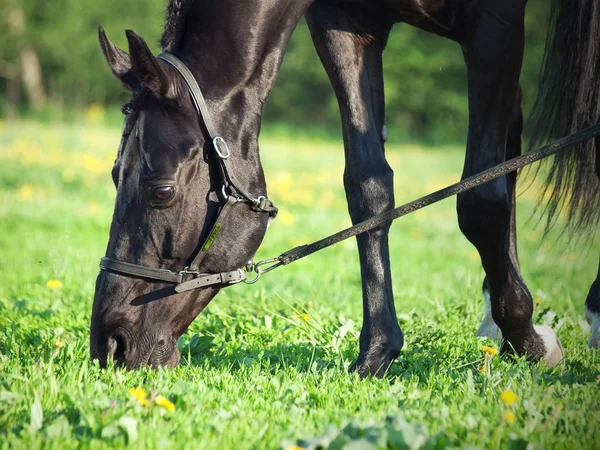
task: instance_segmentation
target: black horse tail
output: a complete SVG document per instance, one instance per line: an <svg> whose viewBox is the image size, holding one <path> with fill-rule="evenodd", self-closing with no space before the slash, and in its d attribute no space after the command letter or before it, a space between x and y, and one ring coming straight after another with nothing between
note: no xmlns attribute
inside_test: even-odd
<svg viewBox="0 0 600 450"><path fill-rule="evenodd" d="M541 69L539 91L532 112L530 149L548 141L560 138L600 121L600 0L555 0L552 9L551 20L543 65ZM600 220L600 137L589 141L571 150L556 155L547 177L544 197L548 198L546 232L556 221L558 213L564 211L567 218L567 229L572 235L593 233Z"/></svg>

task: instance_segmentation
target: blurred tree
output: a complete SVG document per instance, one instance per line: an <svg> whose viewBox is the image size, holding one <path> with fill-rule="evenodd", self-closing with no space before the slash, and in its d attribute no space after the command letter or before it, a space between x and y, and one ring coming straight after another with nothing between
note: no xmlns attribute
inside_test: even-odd
<svg viewBox="0 0 600 450"><path fill-rule="evenodd" d="M123 30L130 27L146 38L153 50L157 51L166 0L139 0L133 1L111 0L0 0L0 114L7 114L7 103L19 101L24 105L37 106L34 97L44 98L44 91L51 101L69 107L80 108L94 102L116 106L126 101L128 95L110 73L97 46L96 26L102 24L117 45L127 48ZM460 47L455 43L404 24L399 24L393 29L384 58L388 127L394 140L417 138L440 142L465 140L467 126L466 73ZM339 115L334 95L312 44L306 25L302 20L292 38L280 73L265 112L265 119L270 122L287 122L302 127L322 126L339 129ZM526 53L521 80L524 88L526 111L535 95L538 72L545 41L548 6L545 0L530 0L528 4ZM26 84L26 74L22 67L22 54L28 49L34 57L29 65L33 74L38 59L42 83L33 98ZM24 17L22 30L15 34L15 17L9 11L18 7Z"/></svg>
<svg viewBox="0 0 600 450"><path fill-rule="evenodd" d="M22 45L19 51L20 69L17 73L22 80L27 92L28 100L34 107L38 108L44 105L46 100L45 90L42 81L41 69L38 57L36 51L28 44L24 38L26 34L26 27L25 16L21 7L13 0L8 5L7 17L8 21L8 31L17 42L21 41Z"/></svg>

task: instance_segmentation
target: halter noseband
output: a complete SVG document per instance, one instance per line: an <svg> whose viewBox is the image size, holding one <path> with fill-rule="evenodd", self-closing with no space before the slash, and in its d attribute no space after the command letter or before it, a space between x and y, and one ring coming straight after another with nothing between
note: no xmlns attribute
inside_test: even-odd
<svg viewBox="0 0 600 450"><path fill-rule="evenodd" d="M201 123L204 127L207 136L210 140L218 161L219 175L222 183L221 194L225 201L210 232L189 264L181 272L176 272L166 269L160 269L121 261L106 257L101 258L100 269L109 272L176 284L175 292L183 292L198 288L218 285L227 286L244 281L250 283L256 280L247 280L246 271L255 270L258 278L260 274L257 265L249 266L232 271L217 273L199 273L199 266L217 237L226 218L235 203L245 203L249 205L251 210L260 213L268 213L271 219L277 215L277 208L264 196L253 197L240 185L231 165L230 158L231 154L226 142L220 135L216 134L212 125L206 104L197 81L185 64L174 56L168 53L161 53L157 57L169 64L179 72L185 82Z"/></svg>

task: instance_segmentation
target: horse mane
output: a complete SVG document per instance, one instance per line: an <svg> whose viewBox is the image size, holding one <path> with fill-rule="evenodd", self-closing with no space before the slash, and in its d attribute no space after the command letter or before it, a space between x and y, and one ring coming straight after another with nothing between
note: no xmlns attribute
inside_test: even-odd
<svg viewBox="0 0 600 450"><path fill-rule="evenodd" d="M172 52L176 51L180 43L183 34L185 22L185 17L188 7L192 0L169 0L166 12L166 19L162 36L160 42L163 51Z"/></svg>

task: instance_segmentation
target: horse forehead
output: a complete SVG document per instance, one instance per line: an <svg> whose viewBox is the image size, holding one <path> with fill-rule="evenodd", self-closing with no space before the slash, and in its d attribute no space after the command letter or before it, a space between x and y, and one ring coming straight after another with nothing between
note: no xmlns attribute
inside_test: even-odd
<svg viewBox="0 0 600 450"><path fill-rule="evenodd" d="M163 116L155 118L147 117L139 124L138 133L139 151L141 160L145 169L153 173L163 173L176 171L181 162L187 159L191 150L199 145L198 137L196 131L189 126L176 120L176 118L170 119Z"/></svg>

